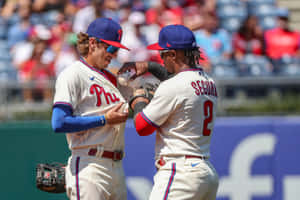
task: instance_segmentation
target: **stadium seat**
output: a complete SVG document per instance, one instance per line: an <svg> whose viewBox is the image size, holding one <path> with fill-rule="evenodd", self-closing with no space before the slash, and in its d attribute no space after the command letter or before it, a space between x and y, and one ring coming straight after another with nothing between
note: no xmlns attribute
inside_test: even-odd
<svg viewBox="0 0 300 200"><path fill-rule="evenodd" d="M233 61L229 60L222 59L212 62L212 69L211 74L213 77L220 78L233 78L238 76L238 72L236 67Z"/></svg>
<svg viewBox="0 0 300 200"><path fill-rule="evenodd" d="M241 25L243 21L243 19L238 17L233 17L229 18L221 19L220 25L221 27L222 28L226 30L230 33L236 32L239 28Z"/></svg>
<svg viewBox="0 0 300 200"><path fill-rule="evenodd" d="M217 14L219 18L228 18L233 17L246 18L247 14L247 10L246 7L242 6L232 5L224 5L224 6L217 8Z"/></svg>
<svg viewBox="0 0 300 200"><path fill-rule="evenodd" d="M8 26L11 26L15 24L20 22L20 17L16 14L15 14L11 16L7 21Z"/></svg>
<svg viewBox="0 0 300 200"><path fill-rule="evenodd" d="M240 3L240 0L217 0L217 7L221 7L225 5L235 5Z"/></svg>
<svg viewBox="0 0 300 200"><path fill-rule="evenodd" d="M17 80L17 71L15 67L10 63L12 62L4 61L0 61L0 80Z"/></svg>
<svg viewBox="0 0 300 200"><path fill-rule="evenodd" d="M0 61L10 61L12 57L11 57L10 53L7 48L0 48Z"/></svg>
<svg viewBox="0 0 300 200"><path fill-rule="evenodd" d="M43 19L42 14L36 13L32 13L31 18L30 16L30 21L33 25L44 24L44 23Z"/></svg>
<svg viewBox="0 0 300 200"><path fill-rule="evenodd" d="M299 76L300 74L300 59L293 57L287 55L278 60L274 61L273 63L275 70L275 74L285 76Z"/></svg>
<svg viewBox="0 0 300 200"><path fill-rule="evenodd" d="M266 57L253 55L251 54L249 54L245 56L243 60L237 61L237 65L239 69L239 74L242 76L251 76L255 77L260 76L268 76L272 75L272 69L271 64Z"/></svg>
<svg viewBox="0 0 300 200"><path fill-rule="evenodd" d="M295 63L294 64L290 64L283 67L279 74L285 76L300 76L300 65Z"/></svg>
<svg viewBox="0 0 300 200"><path fill-rule="evenodd" d="M257 5L256 5L252 7L250 7L249 11L251 15L254 15L259 17L276 16L277 12L276 14L276 6L268 4L259 4Z"/></svg>
<svg viewBox="0 0 300 200"><path fill-rule="evenodd" d="M2 40L7 38L7 24L5 20L0 16L0 39Z"/></svg>
<svg viewBox="0 0 300 200"><path fill-rule="evenodd" d="M0 49L4 50L8 51L8 47L9 48L6 40L0 40ZM0 51L1 51L2 50L0 50Z"/></svg>
<svg viewBox="0 0 300 200"><path fill-rule="evenodd" d="M264 29L262 30L266 30L271 29L276 27L276 18L272 16L269 16L265 17L259 18L259 22L260 26Z"/></svg>
<svg viewBox="0 0 300 200"><path fill-rule="evenodd" d="M276 4L276 0L250 0L248 1L247 2L248 6L253 7L251 6L255 6L261 4L265 4L274 5Z"/></svg>

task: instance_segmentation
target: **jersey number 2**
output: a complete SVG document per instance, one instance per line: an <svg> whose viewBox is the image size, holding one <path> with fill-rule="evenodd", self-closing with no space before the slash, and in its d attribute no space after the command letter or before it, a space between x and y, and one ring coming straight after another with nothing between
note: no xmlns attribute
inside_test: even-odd
<svg viewBox="0 0 300 200"><path fill-rule="evenodd" d="M209 100L208 100L206 101L205 101L203 105L204 111L204 116L205 118L203 122L203 135L205 136L209 136L211 134L211 130L208 127L208 125L211 121L212 123L213 117L213 102Z"/></svg>

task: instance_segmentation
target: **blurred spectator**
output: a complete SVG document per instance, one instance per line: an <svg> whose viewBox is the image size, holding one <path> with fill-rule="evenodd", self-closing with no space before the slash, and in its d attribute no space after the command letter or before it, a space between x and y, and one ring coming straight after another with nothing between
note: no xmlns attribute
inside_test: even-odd
<svg viewBox="0 0 300 200"><path fill-rule="evenodd" d="M55 66L55 74L57 77L59 73L64 69L69 66L76 60L77 60L79 56L77 52L76 47L77 38L76 34L72 34L70 33L68 34L67 34L59 52L58 53L54 66Z"/></svg>
<svg viewBox="0 0 300 200"><path fill-rule="evenodd" d="M183 21L185 26L189 27L192 31L199 29L204 28L205 16L210 13L212 13L212 14L216 12L216 4L215 0L200 0L194 1L192 0L188 1L189 0L185 1L187 6L186 6L184 10Z"/></svg>
<svg viewBox="0 0 300 200"><path fill-rule="evenodd" d="M15 67L19 68L22 63L29 59L32 55L33 50L34 48L34 44L36 40L44 40L48 41L51 37L51 32L43 25L36 25L30 29L27 40L20 42L13 46L10 53L12 54L12 61ZM46 59L49 60L53 60L54 58L53 54L51 50L47 49L45 52L45 56L42 56Z"/></svg>
<svg viewBox="0 0 300 200"><path fill-rule="evenodd" d="M34 12L40 12L57 11L63 11L68 0L34 0L32 6Z"/></svg>
<svg viewBox="0 0 300 200"><path fill-rule="evenodd" d="M26 84L34 83L29 87L24 87L23 94L24 100L27 102L31 102L37 99L37 98L43 100L51 101L52 97L52 93L49 87L49 81L53 79L54 75L54 68L52 60L51 62L43 60L43 55L47 47L47 41L45 40L38 39L34 41L34 46L31 58L24 62L21 66L19 70L19 77L22 83Z"/></svg>
<svg viewBox="0 0 300 200"><path fill-rule="evenodd" d="M104 0L104 8L103 12L104 12L103 14L105 17L113 19L115 21L120 22L120 0Z"/></svg>
<svg viewBox="0 0 300 200"><path fill-rule="evenodd" d="M146 48L146 46L150 43L147 41L146 33L143 28L144 28L145 22L145 17L144 13L137 11L131 13L128 19L128 21L122 24L121 25L126 35L122 40L122 42L131 50L129 51L122 51L118 53L118 57L120 62L135 61L148 60L149 58L149 52ZM149 31L147 34L150 34Z"/></svg>
<svg viewBox="0 0 300 200"><path fill-rule="evenodd" d="M1 17L3 17L3 18L8 20L8 19L12 17L16 9L20 3L25 4L30 4L30 0L26 0L22 1L18 0L7 0L2 2L1 3L3 4L1 10Z"/></svg>
<svg viewBox="0 0 300 200"><path fill-rule="evenodd" d="M215 59L229 59L232 53L231 38L225 30L221 29L218 28L218 21L217 17L213 14L208 14L205 18L204 29L202 29L195 31L196 42L205 53L209 60L212 61Z"/></svg>
<svg viewBox="0 0 300 200"><path fill-rule="evenodd" d="M160 3L158 0L155 6L151 8L149 8L146 12L146 22L151 24L153 21L158 22L161 27L163 27L172 24L182 24L183 22L183 9L181 6L180 1L172 0L160 0Z"/></svg>
<svg viewBox="0 0 300 200"><path fill-rule="evenodd" d="M300 55L300 45L299 43L300 39L300 35L298 32L291 30L288 23L289 23L289 12L287 9L283 8L279 8L278 10L277 23L277 27L273 29L266 31L265 36L266 54L267 52L268 57L272 59L273 61L276 60L280 59L285 56L290 56L295 57Z"/></svg>
<svg viewBox="0 0 300 200"><path fill-rule="evenodd" d="M243 58L245 54L249 54L262 55L263 53L263 32L259 25L258 26L258 21L256 17L254 16L249 16L244 22L240 28L239 28L238 32L233 35L233 41L234 57L239 60Z"/></svg>
<svg viewBox="0 0 300 200"><path fill-rule="evenodd" d="M112 19L115 21L119 22L121 17L119 12L120 4L118 0L91 0L91 3L89 4L85 7L79 10L76 14L74 18L73 26L73 30L75 33L84 32L86 31L88 24L94 20L95 18L102 17L107 17Z"/></svg>
<svg viewBox="0 0 300 200"><path fill-rule="evenodd" d="M18 21L14 24L11 25L8 30L7 38L7 42L9 47L12 48L16 43L25 41L27 38L32 25L31 24L30 20L31 12L31 5L29 4L18 5Z"/></svg>
<svg viewBox="0 0 300 200"><path fill-rule="evenodd" d="M90 24L95 18L102 17L103 15L104 4L104 0L91 0L91 4L89 4L85 7L80 9L76 14L74 18L73 26L73 30L75 33L84 32L86 31L88 24Z"/></svg>

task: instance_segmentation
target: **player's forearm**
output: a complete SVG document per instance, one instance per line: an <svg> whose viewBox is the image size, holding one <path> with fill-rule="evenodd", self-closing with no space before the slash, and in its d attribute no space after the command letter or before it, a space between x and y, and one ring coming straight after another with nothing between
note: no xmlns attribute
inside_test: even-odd
<svg viewBox="0 0 300 200"><path fill-rule="evenodd" d="M53 109L52 120L52 127L55 133L72 133L87 130L91 128L93 128L105 125L106 121L104 116L92 116L86 117L76 116L72 116L62 109L60 108L55 108Z"/></svg>
<svg viewBox="0 0 300 200"><path fill-rule="evenodd" d="M167 68L165 68L159 64L155 62L148 62L148 72L149 72L161 81L167 80L170 75L166 69Z"/></svg>

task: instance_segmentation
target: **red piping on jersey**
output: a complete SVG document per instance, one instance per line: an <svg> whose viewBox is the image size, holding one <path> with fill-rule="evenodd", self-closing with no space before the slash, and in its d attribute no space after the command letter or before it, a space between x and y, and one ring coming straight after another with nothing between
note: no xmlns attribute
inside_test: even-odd
<svg viewBox="0 0 300 200"><path fill-rule="evenodd" d="M203 71L203 69L201 68L188 68L190 69L185 69L179 72L192 71Z"/></svg>
<svg viewBox="0 0 300 200"><path fill-rule="evenodd" d="M147 124L148 123L152 126L156 128L158 128L160 127L153 122L145 115L143 111L139 113L141 114L141 115L146 122L147 120Z"/></svg>
<svg viewBox="0 0 300 200"><path fill-rule="evenodd" d="M117 86L117 80L115 76L113 74L106 70L105 69L99 70L94 67L90 65L82 58L79 60L86 66L92 70L100 74L105 78L111 82L116 88Z"/></svg>
<svg viewBox="0 0 300 200"><path fill-rule="evenodd" d="M138 113L135 119L135 125L137 133L141 136L147 136L152 134L156 129L156 127L151 124L146 120L144 118L142 114L144 113L141 112L139 113Z"/></svg>
<svg viewBox="0 0 300 200"><path fill-rule="evenodd" d="M70 103L66 102L55 102L55 105L54 103L53 108L57 105L65 105L70 107L72 111L73 109L73 107Z"/></svg>

